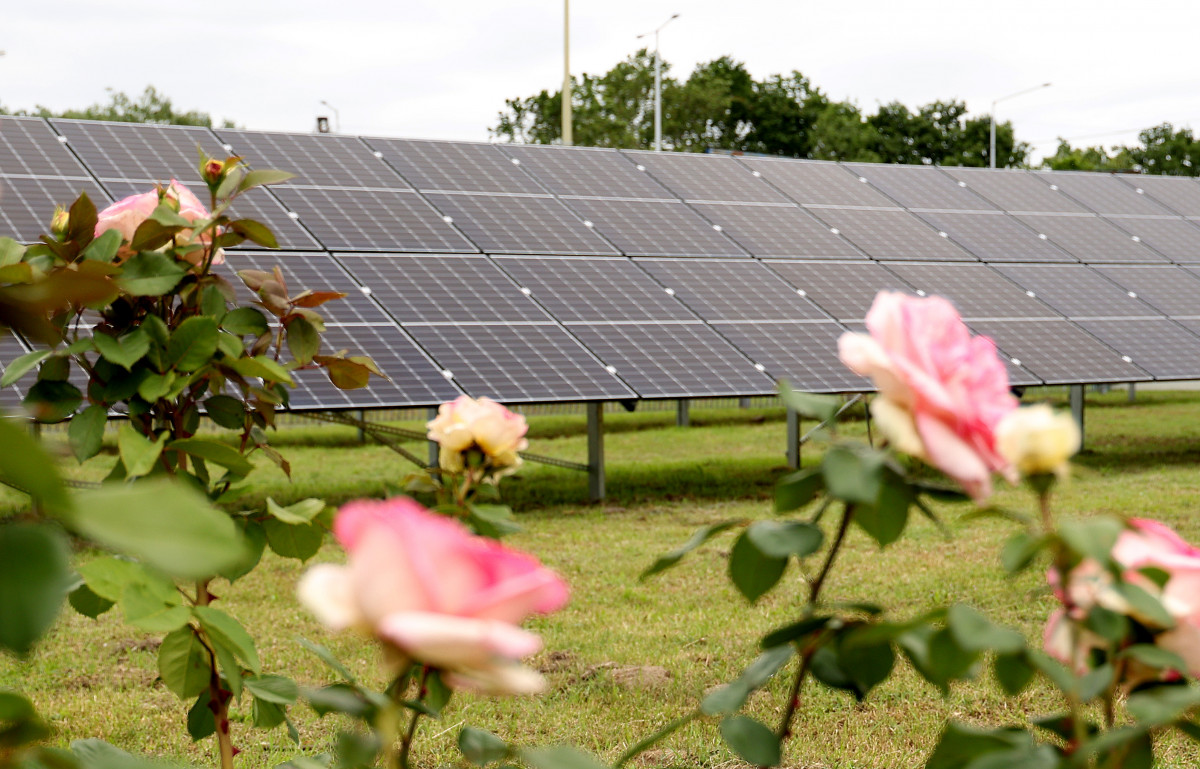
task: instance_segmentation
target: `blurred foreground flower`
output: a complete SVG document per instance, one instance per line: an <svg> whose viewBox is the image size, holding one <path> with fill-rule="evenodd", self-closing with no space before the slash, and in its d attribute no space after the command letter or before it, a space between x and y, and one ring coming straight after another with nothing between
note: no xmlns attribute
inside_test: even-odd
<svg viewBox="0 0 1200 769"><path fill-rule="evenodd" d="M977 502L986 499L991 493L991 472L1000 471L1012 478L1011 464L997 452L995 429L1003 417L1018 407L1010 392L1007 372L990 338L972 335L951 303L940 297L919 298L886 290L877 295L866 319L870 334L846 333L839 339L839 357L852 371L871 378L879 394L871 403L871 413L893 447L928 462L959 482Z"/></svg>
<svg viewBox="0 0 1200 769"><path fill-rule="evenodd" d="M492 475L493 480L513 472L523 463L517 452L529 447L525 437L528 427L524 417L485 396L477 400L463 394L454 400L441 404L436 418L427 424L429 439L440 445L439 464L443 470L460 473L466 467L474 468L469 455L473 448L480 452L480 458L495 471ZM487 467L481 473L487 476Z"/></svg>
<svg viewBox="0 0 1200 769"><path fill-rule="evenodd" d="M996 429L997 446L999 453L1023 475L1055 474L1061 477L1066 474L1069 460L1081 447L1081 435L1078 425L1070 413L1057 413L1047 405L1039 404L1014 410L1002 419Z"/></svg>
<svg viewBox="0 0 1200 769"><path fill-rule="evenodd" d="M94 235L98 237L108 230L117 230L124 242L118 253L118 259L123 260L135 253L129 246L139 226L149 218L160 204L164 203L189 222L210 218L211 214L189 189L172 179L168 186L128 197L116 202L99 212ZM183 259L196 267L202 264L204 250L199 250L186 255ZM217 265L224 263L224 250L218 249L210 264ZM182 230L178 237L182 242L186 242L193 236L191 230ZM211 233L205 232L199 239L200 244L206 246L211 242Z"/></svg>
<svg viewBox="0 0 1200 769"><path fill-rule="evenodd" d="M314 565L298 584L299 599L331 629L357 628L377 637L398 669L413 661L443 670L448 685L490 693L535 693L545 687L543 678L516 661L541 649L541 638L516 626L531 614L557 611L569 599L566 583L534 558L485 538L472 535L457 521L431 513L411 499L400 497L384 501L355 501L340 508L333 530L349 554L348 566Z"/></svg>

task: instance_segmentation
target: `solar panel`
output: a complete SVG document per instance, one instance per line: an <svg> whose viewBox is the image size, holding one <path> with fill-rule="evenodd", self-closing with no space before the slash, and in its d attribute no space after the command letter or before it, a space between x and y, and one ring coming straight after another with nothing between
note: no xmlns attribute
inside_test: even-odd
<svg viewBox="0 0 1200 769"><path fill-rule="evenodd" d="M1027 171L1002 169L943 168L942 171L957 180L965 182L970 189L976 192L1001 209L1012 212L1037 212L1086 213L1087 210L1055 188L1040 181Z"/></svg>
<svg viewBox="0 0 1200 769"><path fill-rule="evenodd" d="M338 254L339 260L362 285L370 287L372 296L400 323L513 323L525 322L548 323L552 320L486 257L461 255L445 256L423 256L391 254L380 256Z"/></svg>
<svg viewBox="0 0 1200 769"><path fill-rule="evenodd" d="M897 165L857 163L845 166L860 177L866 177L871 184L906 208L916 209L993 211L997 208L956 180L942 173L938 168L912 165Z"/></svg>
<svg viewBox="0 0 1200 769"><path fill-rule="evenodd" d="M1142 300L1165 314L1175 316L1200 316L1200 278L1188 270L1174 266L1093 266L1093 270L1105 276L1125 290L1134 292Z"/></svg>
<svg viewBox="0 0 1200 769"><path fill-rule="evenodd" d="M867 210L823 208L814 211L824 222L841 233L870 256L879 259L904 259L958 261L975 261L975 257L949 241L947 237L939 237L939 232L906 211Z"/></svg>
<svg viewBox="0 0 1200 769"><path fill-rule="evenodd" d="M691 201L727 201L781 203L787 202L786 198L755 175L754 171L738 164L731 156L723 155L688 153L638 152L624 151L625 155L633 162L646 168L653 177L681 198Z"/></svg>
<svg viewBox="0 0 1200 769"><path fill-rule="evenodd" d="M1200 261L1200 225L1181 218L1148 218L1122 217L1109 220L1115 225L1168 258L1178 262L1195 263Z"/></svg>
<svg viewBox="0 0 1200 769"><path fill-rule="evenodd" d="M264 189L253 189L240 196L226 212L233 218L249 218L268 225L281 249L308 250L320 248L320 244L294 219L288 216L287 210ZM114 199L119 200L131 195L140 194L154 189L151 182L109 181L104 184ZM207 188L198 181L180 185L189 189L207 207L209 203L209 193ZM246 241L237 248L250 249L262 249L256 244Z"/></svg>
<svg viewBox="0 0 1200 769"><path fill-rule="evenodd" d="M1061 313L1071 318L1098 317L1136 317L1156 314L1150 307L1085 265L1014 264L994 266L996 269Z"/></svg>
<svg viewBox="0 0 1200 769"><path fill-rule="evenodd" d="M10 333L5 332L0 338L0 371L6 368L16 359L27 352L18 339ZM11 386L0 389L0 409L10 414L19 412L22 408L23 393L15 386Z"/></svg>
<svg viewBox="0 0 1200 769"><path fill-rule="evenodd" d="M812 217L805 209L788 205L783 206L754 204L695 203L691 206L724 230L727 235L752 254L761 258L864 258L862 254L843 238L830 232L829 228Z"/></svg>
<svg viewBox="0 0 1200 769"><path fill-rule="evenodd" d="M736 161L759 173L763 178L795 202L804 205L867 206L872 207L895 208L896 204L865 183L858 181L855 175L837 164L781 159L772 159L742 156Z"/></svg>
<svg viewBox="0 0 1200 769"><path fill-rule="evenodd" d="M199 177L198 166L199 162L198 145L208 155L223 158L229 154L207 128L195 126L178 126L51 119L51 123L96 177L102 180L124 180L146 182L166 182L173 178L186 182L195 182Z"/></svg>
<svg viewBox="0 0 1200 769"><path fill-rule="evenodd" d="M444 252L476 251L475 247L415 192L400 190L354 190L284 187L275 188L274 193L316 237L326 249L335 250Z"/></svg>
<svg viewBox="0 0 1200 769"><path fill-rule="evenodd" d="M1106 220L1095 215L1017 215L1019 219L1085 263L1100 262L1141 262L1162 263L1166 260L1111 224Z"/></svg>
<svg viewBox="0 0 1200 769"><path fill-rule="evenodd" d="M819 309L762 264L751 260L698 262L691 260L639 259L636 263L656 278L664 286L675 292L675 296L706 321L740 321L823 320L828 317Z"/></svg>
<svg viewBox="0 0 1200 769"><path fill-rule="evenodd" d="M1029 294L1013 282L986 265L978 264L940 264L888 263L887 267L913 286L920 293L943 296L951 300L965 319L982 318L1059 318L1060 314Z"/></svg>
<svg viewBox="0 0 1200 769"><path fill-rule="evenodd" d="M771 261L769 267L831 316L843 322L861 321L866 315L878 292L884 290L895 290L912 293L912 288L896 275L877 263L829 262L795 262Z"/></svg>
<svg viewBox="0 0 1200 769"><path fill-rule="evenodd" d="M627 255L651 255L708 257L715 256L746 256L745 252L736 244L682 203L677 201L654 201L574 198L564 201Z"/></svg>
<svg viewBox="0 0 1200 769"><path fill-rule="evenodd" d="M1200 338L1172 321L1165 319L1133 320L1132 319L1084 321L1078 324L1158 379L1200 379Z"/></svg>
<svg viewBox="0 0 1200 769"><path fill-rule="evenodd" d="M668 324L651 323L635 324L571 324L570 331L644 398L669 397L707 397L740 395L771 394L775 392L774 382L708 326L697 322Z"/></svg>
<svg viewBox="0 0 1200 769"><path fill-rule="evenodd" d="M0 233L24 243L36 243L41 234L48 232L51 219L57 206L68 207L81 193L86 192L97 208L104 208L109 202L109 197L96 183L90 180L28 177L0 177Z"/></svg>
<svg viewBox="0 0 1200 769"><path fill-rule="evenodd" d="M1034 175L1048 184L1052 184L1091 210L1104 214L1125 214L1162 215L1170 212L1142 193L1120 181L1112 175L1092 172L1033 172Z"/></svg>
<svg viewBox="0 0 1200 769"><path fill-rule="evenodd" d="M999 347L1047 384L1144 381L1150 378L1147 373L1069 321L1061 320L994 320L970 322L973 330L991 337Z"/></svg>
<svg viewBox="0 0 1200 769"><path fill-rule="evenodd" d="M813 392L843 392L864 391L872 389L869 381L855 374L839 361L837 354L837 340L846 330L832 322L812 323L757 322L753 323L714 323L714 328L750 358L765 367L767 373L777 380L787 380L793 388Z"/></svg>
<svg viewBox="0 0 1200 769"><path fill-rule="evenodd" d="M0 117L0 175L23 175L88 178L87 172L74 155L62 144L46 122L42 118L12 117Z"/></svg>
<svg viewBox="0 0 1200 769"><path fill-rule="evenodd" d="M332 385L325 371L316 369L302 370L293 373L297 386L289 391L289 404L292 409L389 408L427 405L432 406L457 397L462 392L445 378L425 354L396 325L380 325L347 327L329 325L322 335L321 354L333 354L344 349L350 356L367 354L391 381L372 376L367 388L341 390Z"/></svg>
<svg viewBox="0 0 1200 769"><path fill-rule="evenodd" d="M453 377L454 381L475 397L486 396L505 402L532 402L573 401L632 398L636 394L611 373L559 325L477 325L471 326L425 325L406 328L412 335Z"/></svg>
<svg viewBox="0 0 1200 769"><path fill-rule="evenodd" d="M536 177L550 192L562 196L575 196L662 199L676 200L675 196L643 170L639 169L617 150L538 145L498 145L504 153L520 162L524 170Z"/></svg>
<svg viewBox="0 0 1200 769"><path fill-rule="evenodd" d="M490 144L374 138L364 140L418 190L509 193L544 193L543 189L514 163Z"/></svg>
<svg viewBox="0 0 1200 769"><path fill-rule="evenodd" d="M597 235L559 201L549 196L523 196L429 193L426 198L453 221L480 250L490 253L549 254L574 255L616 255L620 253Z"/></svg>
<svg viewBox="0 0 1200 769"><path fill-rule="evenodd" d="M391 320L370 297L371 291L360 285L329 255L324 253L286 253L270 254L237 252L226 254L225 273L242 297L249 296L248 291L236 273L241 270L251 269L269 271L278 266L283 274L289 293L294 296L305 290L320 291L334 291L345 293L345 297L319 306L316 310L328 324L392 324Z"/></svg>
<svg viewBox="0 0 1200 769"><path fill-rule="evenodd" d="M495 262L507 272L557 319L562 323L617 321L625 322L662 320L695 321L695 316L634 263L625 258L566 258L498 257Z"/></svg>
<svg viewBox="0 0 1200 769"><path fill-rule="evenodd" d="M1134 177L1122 175L1117 177L1118 181L1134 189L1142 189L1146 195L1175 212L1187 216L1200 216L1200 184L1193 178L1162 176L1149 176L1141 175Z"/></svg>
<svg viewBox="0 0 1200 769"><path fill-rule="evenodd" d="M941 231L946 232L952 240L981 259L987 261L1022 261L1073 262L1078 261L1066 252L1056 247L1045 238L1039 238L1037 233L1011 216L1001 213L921 212L919 216Z"/></svg>
<svg viewBox="0 0 1200 769"><path fill-rule="evenodd" d="M252 168L272 168L292 172L297 176L286 184L363 188L411 189L409 185L380 159L358 137L324 134L295 134L216 129L216 133Z"/></svg>

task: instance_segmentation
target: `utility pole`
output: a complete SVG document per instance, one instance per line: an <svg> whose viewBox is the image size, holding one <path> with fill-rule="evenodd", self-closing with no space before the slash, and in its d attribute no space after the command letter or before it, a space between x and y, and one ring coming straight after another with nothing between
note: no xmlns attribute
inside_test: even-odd
<svg viewBox="0 0 1200 769"><path fill-rule="evenodd" d="M570 41L569 0L564 0L564 78L562 90L562 140L564 145L573 145L572 114L572 102L573 92L571 80L569 59Z"/></svg>

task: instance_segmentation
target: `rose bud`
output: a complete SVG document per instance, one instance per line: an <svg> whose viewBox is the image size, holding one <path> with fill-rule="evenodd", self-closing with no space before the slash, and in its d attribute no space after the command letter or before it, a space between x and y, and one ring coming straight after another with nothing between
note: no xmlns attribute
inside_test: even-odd
<svg viewBox="0 0 1200 769"><path fill-rule="evenodd" d="M204 163L202 174L204 181L210 185L215 185L220 183L224 177L225 169L225 163L214 158L210 158Z"/></svg>
<svg viewBox="0 0 1200 769"><path fill-rule="evenodd" d="M56 208L51 223L51 232L54 237L58 239L63 239L66 235L69 225L69 212L60 206Z"/></svg>

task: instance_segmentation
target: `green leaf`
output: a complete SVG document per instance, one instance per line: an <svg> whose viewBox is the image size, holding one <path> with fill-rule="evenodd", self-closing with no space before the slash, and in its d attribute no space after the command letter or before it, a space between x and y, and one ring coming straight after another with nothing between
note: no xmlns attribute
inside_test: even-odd
<svg viewBox="0 0 1200 769"><path fill-rule="evenodd" d="M252 307L241 307L233 310L226 314L220 324L221 328L237 336L250 336L257 337L267 332L270 327L262 312Z"/></svg>
<svg viewBox="0 0 1200 769"><path fill-rule="evenodd" d="M1153 644L1134 644L1123 649L1119 652L1118 657L1131 658L1150 667L1162 670L1171 670L1179 672L1187 671L1189 669L1187 664L1181 656L1173 652Z"/></svg>
<svg viewBox="0 0 1200 769"><path fill-rule="evenodd" d="M1163 628L1170 628L1175 625L1175 621L1163 606L1159 599L1155 597L1139 586L1126 582L1120 582L1112 585L1112 589L1128 602L1134 616L1145 624L1150 624Z"/></svg>
<svg viewBox="0 0 1200 769"><path fill-rule="evenodd" d="M996 680L1007 695L1014 696L1019 694L1030 684L1036 670L1028 663L1023 653L1013 653L1011 654L1000 654L995 657L993 664L993 673Z"/></svg>
<svg viewBox="0 0 1200 769"><path fill-rule="evenodd" d="M876 502L872 504L861 504L855 508L854 521L878 543L880 547L885 547L899 538L906 526L910 507L916 499L913 493L903 479L899 478L885 467L882 472L883 484Z"/></svg>
<svg viewBox="0 0 1200 769"><path fill-rule="evenodd" d="M212 641L232 651L243 664L257 675L261 673L261 664L252 638L237 620L224 612L209 606L194 606L192 611L202 628Z"/></svg>
<svg viewBox="0 0 1200 769"><path fill-rule="evenodd" d="M841 399L835 396L819 395L793 390L787 382L782 382L780 389L780 397L784 404L803 416L811 418L823 423L831 421L836 415L842 404Z"/></svg>
<svg viewBox="0 0 1200 769"><path fill-rule="evenodd" d="M115 602L98 595L84 582L69 593L68 599L72 607L79 613L93 619L98 617L114 606Z"/></svg>
<svg viewBox="0 0 1200 769"><path fill-rule="evenodd" d="M152 441L138 432L130 421L121 422L118 432L118 449L128 477L145 476L153 470L161 455L169 433L164 432L157 440Z"/></svg>
<svg viewBox="0 0 1200 769"><path fill-rule="evenodd" d="M165 685L181 699L189 699L198 695L209 686L211 671L209 664L209 654L190 626L185 626L170 633L164 638L159 648L158 667L160 675Z"/></svg>
<svg viewBox="0 0 1200 769"><path fill-rule="evenodd" d="M66 381L41 379L31 387L24 398L23 405L39 422L48 423L60 422L72 416L84 398L80 390Z"/></svg>
<svg viewBox="0 0 1200 769"><path fill-rule="evenodd" d="M838 653L840 665L855 685L857 698L861 700L877 685L887 679L895 665L895 654L890 643L858 644L852 643L853 633L841 638Z"/></svg>
<svg viewBox="0 0 1200 769"><path fill-rule="evenodd" d="M82 463L96 455L102 446L104 433L108 418L107 411L102 405L94 404L74 416L71 420L68 427L68 437L73 452L77 460Z"/></svg>
<svg viewBox="0 0 1200 769"><path fill-rule="evenodd" d="M297 638L298 643L306 649L314 654L346 681L351 683L355 683L356 679L342 663L325 647L303 638Z"/></svg>
<svg viewBox="0 0 1200 769"><path fill-rule="evenodd" d="M29 433L26 429L13 420L0 419L0 470L0 476L22 487L50 514L63 514L69 512L73 504L57 472L55 462Z"/></svg>
<svg viewBox="0 0 1200 769"><path fill-rule="evenodd" d="M170 632L186 624L190 618L190 610L182 604L182 600L177 591L170 587L165 591L147 584L130 584L123 592L119 604L127 622L135 627L148 632Z"/></svg>
<svg viewBox="0 0 1200 769"><path fill-rule="evenodd" d="M143 565L125 558L112 556L102 556L79 566L78 570L86 585L98 596L112 602L119 601L128 585L140 582L147 582L156 578L151 576Z"/></svg>
<svg viewBox="0 0 1200 769"><path fill-rule="evenodd" d="M320 336L316 329L308 320L301 316L296 316L289 319L286 325L286 340L288 348L296 362L307 365L319 351L320 345Z"/></svg>
<svg viewBox="0 0 1200 769"><path fill-rule="evenodd" d="M186 274L186 269L165 254L148 251L144 251L131 257L122 264L121 274L116 280L117 285L126 293L135 296L159 296L170 292Z"/></svg>
<svg viewBox="0 0 1200 769"><path fill-rule="evenodd" d="M1017 631L992 624L983 614L973 608L963 604L955 604L949 608L947 615L948 626L958 646L965 650L974 652L994 651L1000 654L1012 654L1025 649L1024 637Z"/></svg>
<svg viewBox="0 0 1200 769"><path fill-rule="evenodd" d="M374 769L380 749L379 740L375 734L368 734L362 735L345 732L341 732L338 736L334 752L336 756L338 769Z"/></svg>
<svg viewBox="0 0 1200 769"><path fill-rule="evenodd" d="M730 554L729 569L730 577L735 586L744 597L752 603L771 589L781 578L787 566L787 558L766 556L757 548L745 532L736 539Z"/></svg>
<svg viewBox="0 0 1200 769"><path fill-rule="evenodd" d="M120 232L114 229L110 229L103 232L100 236L95 238L82 252L82 259L87 260L108 263L112 263L123 241Z"/></svg>
<svg viewBox="0 0 1200 769"><path fill-rule="evenodd" d="M319 514L326 508L324 501L314 498L309 498L285 507L278 504L272 498L267 497L267 512L275 518L284 523L296 525L307 525Z"/></svg>
<svg viewBox="0 0 1200 769"><path fill-rule="evenodd" d="M1093 558L1103 565L1111 562L1111 551L1124 526L1115 518L1099 517L1084 521L1066 521L1059 526L1059 535L1066 544L1079 555Z"/></svg>
<svg viewBox="0 0 1200 769"><path fill-rule="evenodd" d="M760 642L761 648L768 649L792 642L803 638L827 626L833 617L825 615L808 618L776 629L764 636Z"/></svg>
<svg viewBox="0 0 1200 769"><path fill-rule="evenodd" d="M1150 727L1165 725L1182 717L1191 709L1200 705L1200 689L1176 685L1165 685L1139 691L1129 695L1126 704L1127 711L1142 725Z"/></svg>
<svg viewBox="0 0 1200 769"><path fill-rule="evenodd" d="M362 691L355 687L347 684L335 684L318 689L305 689L303 694L309 705L320 718L331 712L341 713L367 720L373 720L377 707L365 697Z"/></svg>
<svg viewBox="0 0 1200 769"><path fill-rule="evenodd" d="M688 541L678 548L660 557L647 569L638 578L643 581L649 577L673 567L685 556L718 534L744 522L740 519L725 521L710 525L697 530Z"/></svg>
<svg viewBox="0 0 1200 769"><path fill-rule="evenodd" d="M436 670L430 670L425 682L426 693L424 703L436 718L440 718L443 710L450 700L453 693L449 686L444 682L440 673Z"/></svg>
<svg viewBox="0 0 1200 769"><path fill-rule="evenodd" d="M247 475L254 469L254 465L247 459L234 447L222 442L210 439L198 438L188 438L173 441L167 445L168 449L180 451L226 468L235 476L242 477Z"/></svg>
<svg viewBox="0 0 1200 769"><path fill-rule="evenodd" d="M204 406L207 416L220 427L233 430L242 430L245 422L245 406L239 399L226 395L215 395L204 401Z"/></svg>
<svg viewBox="0 0 1200 769"><path fill-rule="evenodd" d="M253 701L252 711L253 717L253 725L258 728L271 729L283 723L286 719L286 713L283 707L278 704L255 697Z"/></svg>
<svg viewBox="0 0 1200 769"><path fill-rule="evenodd" d="M0 648L22 656L28 653L36 642L49 628L57 617L70 583L69 548L62 534L51 526L26 524L0 525Z"/></svg>
<svg viewBox="0 0 1200 769"><path fill-rule="evenodd" d="M266 248L276 249L279 247L275 237L269 228L263 224L251 219L241 219L230 222L229 229L251 241Z"/></svg>
<svg viewBox="0 0 1200 769"><path fill-rule="evenodd" d="M782 522L762 519L751 524L744 535L764 556L776 558L785 558L791 555L803 558L819 550L823 541L823 533L819 528L809 523L794 521Z"/></svg>
<svg viewBox="0 0 1200 769"><path fill-rule="evenodd" d="M724 740L739 757L753 766L775 766L780 763L781 753L778 737L765 725L747 716L735 715L724 718L720 724L720 731Z"/></svg>
<svg viewBox="0 0 1200 769"><path fill-rule="evenodd" d="M257 698L269 702L286 705L294 704L299 695L299 689L297 685L292 679L277 675L263 675L246 678L244 682L245 689Z"/></svg>
<svg viewBox="0 0 1200 769"><path fill-rule="evenodd" d="M240 193L259 186L281 183L295 177L294 173L272 169L258 169L247 172L238 185L238 192Z"/></svg>
<svg viewBox="0 0 1200 769"><path fill-rule="evenodd" d="M33 368L53 354L53 350L36 350L21 355L12 361L4 370L3 375L0 379L0 387L7 387L15 383Z"/></svg>
<svg viewBox="0 0 1200 769"><path fill-rule="evenodd" d="M243 558L242 538L228 515L214 509L203 494L178 483L158 479L142 481L132 486L109 486L96 490L81 491L78 496L79 510L70 519L71 527L82 535L102 544L133 556L166 573L183 579L197 579L213 576Z"/></svg>
<svg viewBox="0 0 1200 769"><path fill-rule="evenodd" d="M592 755L569 746L556 746L554 747L525 750L521 751L521 757L535 769L609 769Z"/></svg>
<svg viewBox="0 0 1200 769"><path fill-rule="evenodd" d="M252 571L260 561L266 546L266 536L261 523L240 516L235 522L243 537L245 546L243 558L219 571L219 575L232 582L236 581Z"/></svg>
<svg viewBox="0 0 1200 769"><path fill-rule="evenodd" d="M206 689L202 692L189 710L187 718L187 728L189 736L195 741L201 740L215 733L216 729L215 716L210 706L211 700L210 692Z"/></svg>
<svg viewBox="0 0 1200 769"><path fill-rule="evenodd" d="M1047 537L1034 537L1025 532L1019 532L1008 539L1001 550L1001 563L1005 570L1011 574L1015 574L1027 568L1044 545L1049 541Z"/></svg>
<svg viewBox="0 0 1200 769"><path fill-rule="evenodd" d="M511 509L507 505L467 503L470 514L469 522L476 532L483 536L495 539L500 539L504 536L520 531L521 527L515 523Z"/></svg>
<svg viewBox="0 0 1200 769"><path fill-rule="evenodd" d="M183 321L172 333L167 348L167 360L177 371L192 372L209 362L216 353L218 345L218 327L214 318L203 316L193 316Z"/></svg>
<svg viewBox="0 0 1200 769"><path fill-rule="evenodd" d="M745 668L739 678L710 692L700 703L700 711L709 716L733 713L740 709L752 693L763 686L789 662L795 651L791 645L783 645L767 649Z"/></svg>
<svg viewBox="0 0 1200 769"><path fill-rule="evenodd" d="M241 358L223 362L239 374L245 377L256 377L271 382L278 382L291 386L294 382L290 374L281 366L273 360L265 356L260 355L253 358Z"/></svg>
<svg viewBox="0 0 1200 769"><path fill-rule="evenodd" d="M166 396L171 390L176 378L174 372L169 371L163 374L148 374L142 378L137 387L137 394L148 403L152 403Z"/></svg>
<svg viewBox="0 0 1200 769"><path fill-rule="evenodd" d="M460 731L457 740L458 747L468 762L481 767L500 761L508 755L509 749L504 741L490 732L465 725Z"/></svg>
<svg viewBox="0 0 1200 769"><path fill-rule="evenodd" d="M97 333L93 335L93 342L103 358L127 371L131 371L133 366L149 352L151 339L148 334L139 328L118 339L103 333Z"/></svg>
<svg viewBox="0 0 1200 769"><path fill-rule="evenodd" d="M324 540L324 533L314 525L297 525L287 524L272 517L263 522L268 544L272 551L281 556L306 561L318 552Z"/></svg>
<svg viewBox="0 0 1200 769"><path fill-rule="evenodd" d="M7 266L21 262L26 252L26 246L9 237L0 237L0 265Z"/></svg>
<svg viewBox="0 0 1200 769"><path fill-rule="evenodd" d="M820 467L803 469L791 474L780 480L775 489L775 511L781 513L799 509L805 506L819 495L824 489L824 477Z"/></svg>
<svg viewBox="0 0 1200 769"><path fill-rule="evenodd" d="M964 724L948 721L935 749L925 764L925 769L1044 769L1052 769L1059 765L1057 755L1049 746L1036 744L1027 732L1009 729L987 730Z"/></svg>
<svg viewBox="0 0 1200 769"><path fill-rule="evenodd" d="M879 498L884 478L884 456L878 452L855 450L847 446L838 445L832 447L826 452L821 465L826 487L830 495L845 502L875 505Z"/></svg>

